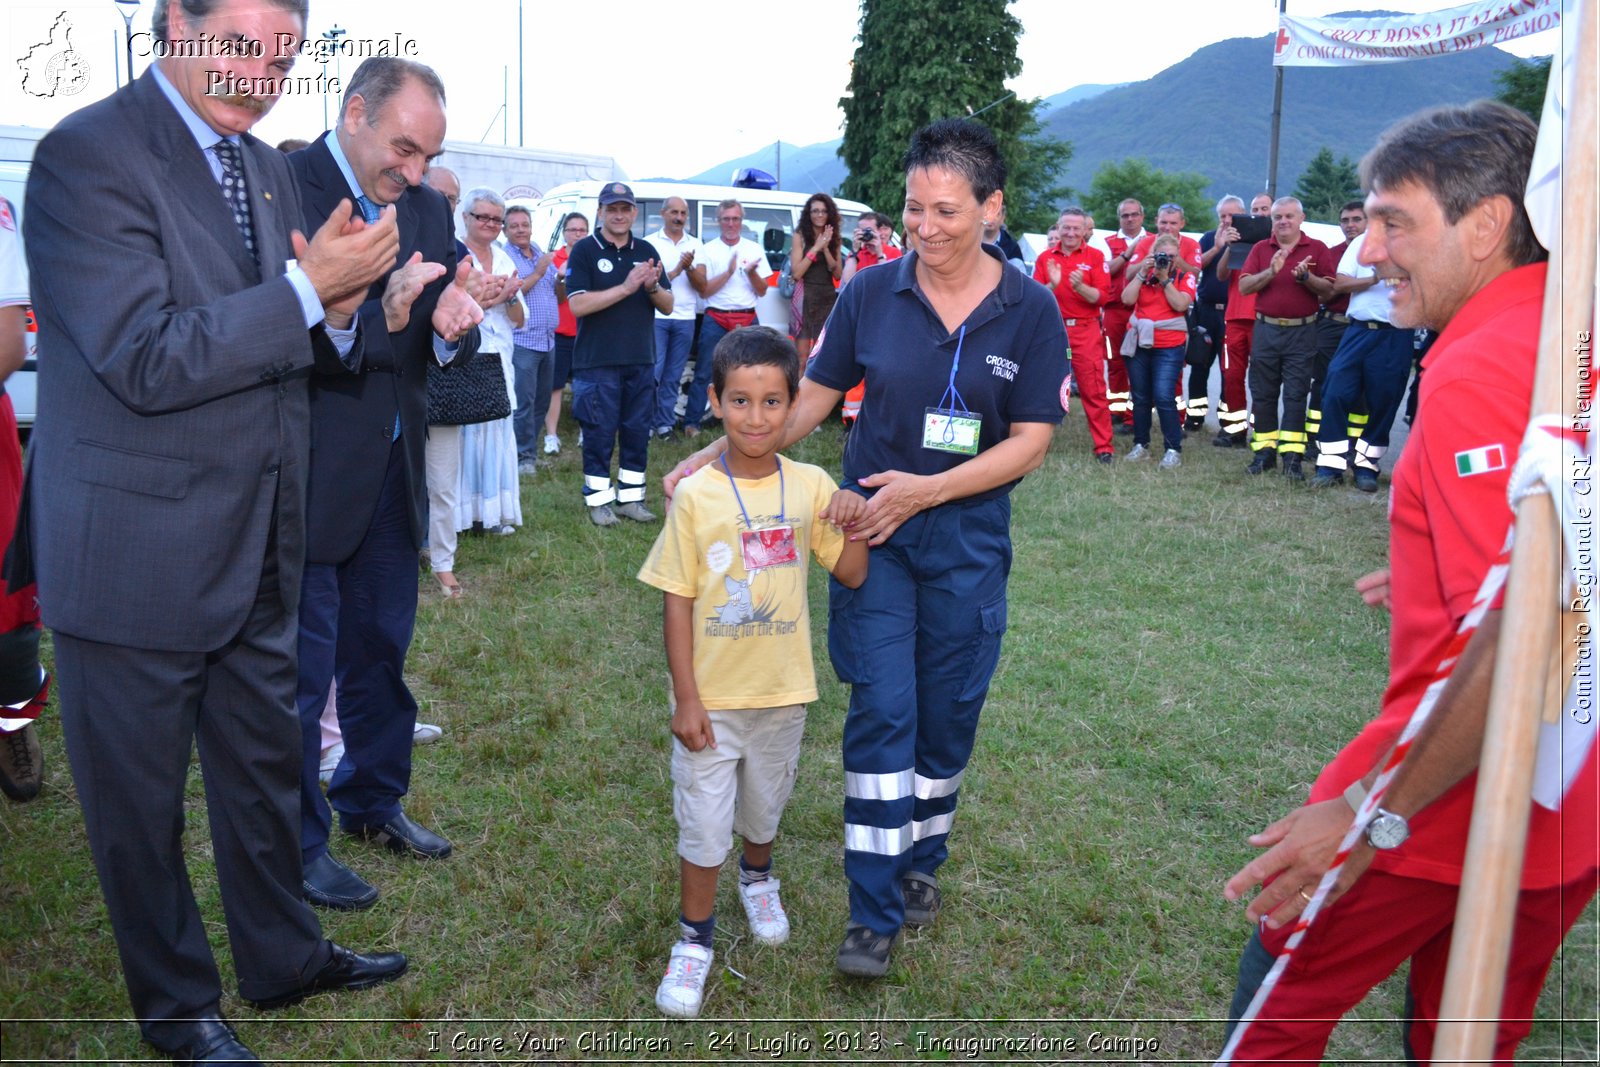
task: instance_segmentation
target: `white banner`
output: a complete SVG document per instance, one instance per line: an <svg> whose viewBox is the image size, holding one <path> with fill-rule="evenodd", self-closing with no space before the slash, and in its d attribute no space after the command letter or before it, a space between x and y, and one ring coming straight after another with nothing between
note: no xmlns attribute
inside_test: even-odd
<svg viewBox="0 0 1600 1067"><path fill-rule="evenodd" d="M1559 28L1562 20L1562 0L1483 0L1442 11L1394 16L1354 16L1331 18L1301 18L1281 13L1273 65L1337 67L1420 59L1498 45L1545 30Z"/></svg>

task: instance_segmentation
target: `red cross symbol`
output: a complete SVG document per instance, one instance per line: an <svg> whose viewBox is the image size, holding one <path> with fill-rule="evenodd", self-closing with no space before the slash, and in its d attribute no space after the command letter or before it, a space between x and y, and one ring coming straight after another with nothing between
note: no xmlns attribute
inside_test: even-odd
<svg viewBox="0 0 1600 1067"><path fill-rule="evenodd" d="M1275 56L1281 54L1285 47L1290 41L1290 37L1285 27L1281 25L1275 43Z"/></svg>

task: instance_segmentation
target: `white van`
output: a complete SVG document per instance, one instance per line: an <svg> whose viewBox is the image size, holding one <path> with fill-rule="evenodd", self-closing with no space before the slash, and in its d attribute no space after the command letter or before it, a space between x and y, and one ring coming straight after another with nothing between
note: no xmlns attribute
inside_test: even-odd
<svg viewBox="0 0 1600 1067"><path fill-rule="evenodd" d="M789 254L799 214L811 194L751 188L654 181L628 182L640 207L633 228L634 235L642 238L662 228L661 209L666 199L675 195L687 201L690 215L685 230L702 239L719 234L716 219L718 203L729 198L739 200L744 210L744 235L765 249L770 267L769 288L756 307L760 323L787 330L790 318L789 302L777 293L777 276ZM532 243L549 251L562 244L561 221L574 210L587 216L592 230L597 230L598 194L610 182L584 181L559 185L536 203L526 205L532 213ZM843 246L849 249L858 217L871 209L858 202L835 198L840 214L840 232Z"/></svg>

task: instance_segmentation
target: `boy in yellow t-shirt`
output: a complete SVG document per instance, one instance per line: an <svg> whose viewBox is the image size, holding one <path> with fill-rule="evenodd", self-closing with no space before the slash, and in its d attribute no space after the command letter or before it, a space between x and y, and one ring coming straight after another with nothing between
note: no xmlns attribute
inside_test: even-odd
<svg viewBox="0 0 1600 1067"><path fill-rule="evenodd" d="M662 531L637 577L665 592L665 643L673 687L673 808L680 830L681 930L655 1001L666 1014L689 1018L699 1015L711 961L717 877L735 830L743 838L739 890L755 940L772 945L786 941L790 930L771 868L772 846L781 812L793 788L807 703L816 698L806 587L806 556L811 554L847 587L859 587L867 573L867 542L850 540L821 516L837 521L858 511L861 496L839 490L827 473L815 466L780 460L778 452L798 389L799 363L793 342L768 327L747 327L726 335L714 352L711 406L727 432L725 455L678 485Z"/></svg>

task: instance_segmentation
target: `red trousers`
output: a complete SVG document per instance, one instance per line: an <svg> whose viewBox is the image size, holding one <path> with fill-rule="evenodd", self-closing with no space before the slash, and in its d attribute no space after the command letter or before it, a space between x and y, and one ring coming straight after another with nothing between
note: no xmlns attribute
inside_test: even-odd
<svg viewBox="0 0 1600 1067"><path fill-rule="evenodd" d="M1071 354L1071 367L1096 453L1110 453L1114 451L1111 421L1104 372L1104 341L1099 324L1094 319L1079 320L1077 325L1066 327Z"/></svg>
<svg viewBox="0 0 1600 1067"><path fill-rule="evenodd" d="M1253 320L1227 320L1225 326L1225 345L1222 357L1222 391L1218 422L1223 432L1243 435L1248 428L1249 411L1246 387L1246 381L1252 342L1254 324Z"/></svg>
<svg viewBox="0 0 1600 1067"><path fill-rule="evenodd" d="M1107 392L1108 405L1111 420L1131 424L1132 420L1131 384L1120 351L1128 326L1131 315L1131 309L1119 304L1106 307L1103 313L1104 334L1108 345L1106 372L1109 378L1109 386Z"/></svg>
<svg viewBox="0 0 1600 1067"><path fill-rule="evenodd" d="M1430 1063L1459 893L1457 886L1369 871L1313 925L1258 1016L1251 1022L1234 1054L1233 1062L1319 1061L1336 1022L1372 989L1408 959L1416 1016L1410 1031L1411 1048L1420 1061ZM1568 885L1522 892L1518 898L1508 970L1494 1052L1495 1060L1512 1063L1517 1045L1531 1030L1535 1006L1551 962L1564 937L1596 891L1596 870ZM1263 945L1276 955L1288 937L1290 927L1261 933Z"/></svg>

